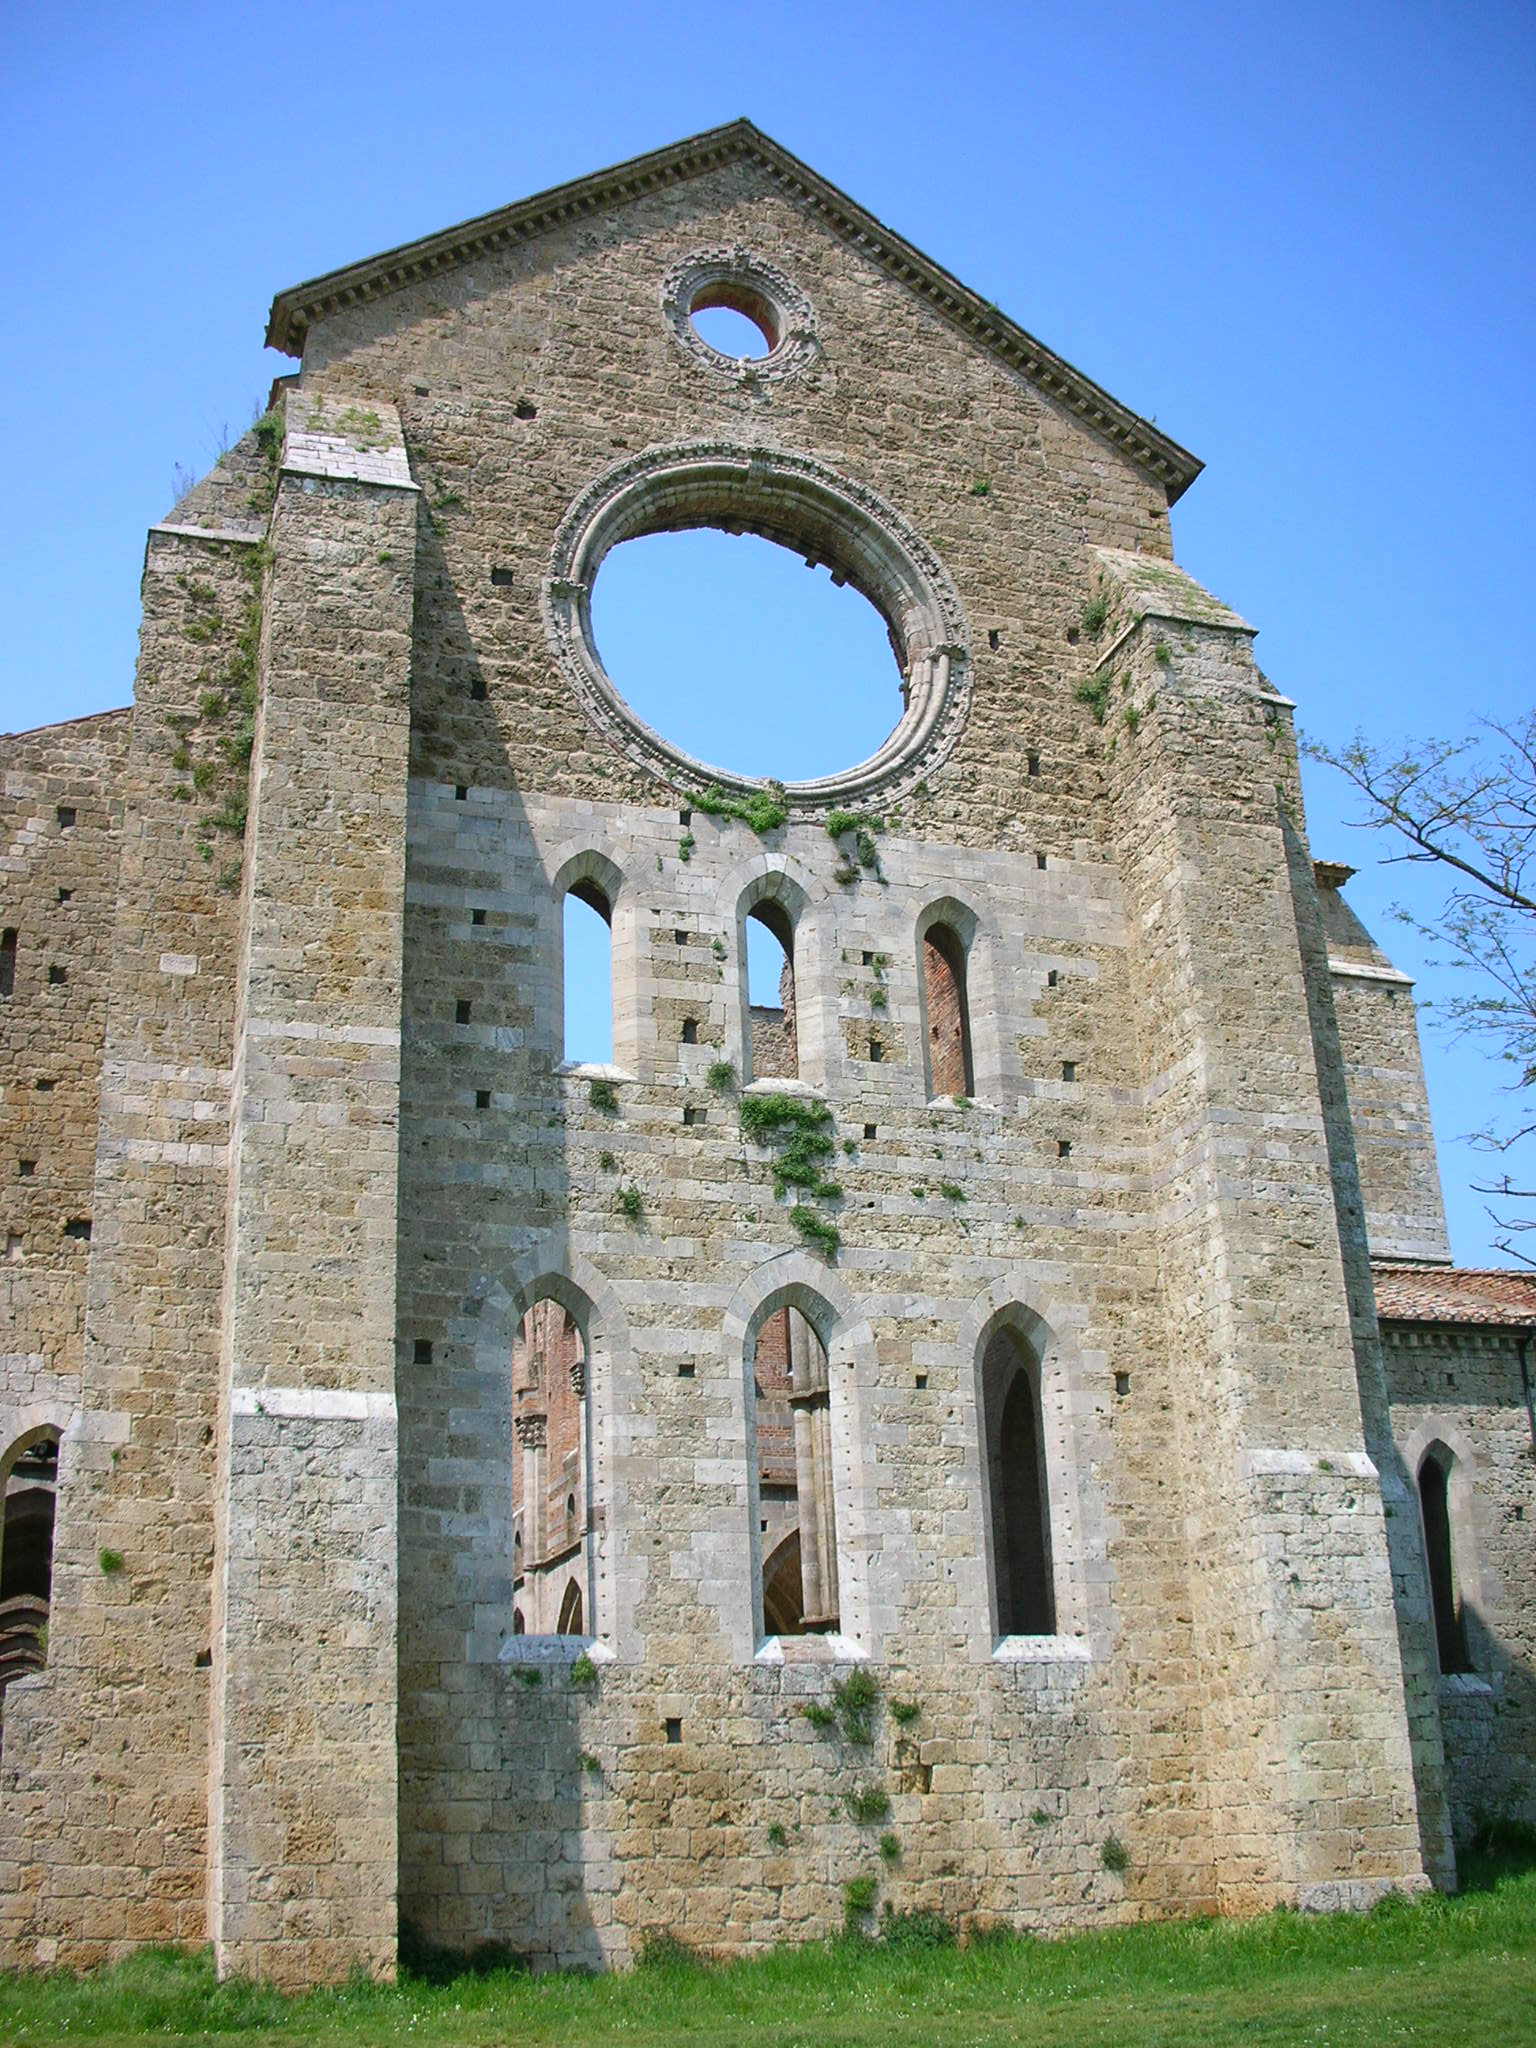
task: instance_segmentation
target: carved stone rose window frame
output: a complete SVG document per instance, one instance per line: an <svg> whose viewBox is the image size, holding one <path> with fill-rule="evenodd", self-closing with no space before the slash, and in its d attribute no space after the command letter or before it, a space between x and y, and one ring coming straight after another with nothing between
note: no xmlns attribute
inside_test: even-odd
<svg viewBox="0 0 1536 2048"><path fill-rule="evenodd" d="M695 759L654 731L632 710L602 665L593 634L590 599L597 572L610 549L626 540L653 533L709 527L757 534L825 566L868 598L886 622L901 681L902 714L882 746L868 759L834 775L784 785L791 811L806 815L902 795L950 754L966 721L972 688L969 636L961 601L937 554L907 520L876 492L808 455L727 441L699 441L646 450L596 477L569 507L557 531L542 595L546 631L560 668L592 722L624 756L678 790L697 792L713 785L742 795L766 786L766 779L741 776Z"/></svg>

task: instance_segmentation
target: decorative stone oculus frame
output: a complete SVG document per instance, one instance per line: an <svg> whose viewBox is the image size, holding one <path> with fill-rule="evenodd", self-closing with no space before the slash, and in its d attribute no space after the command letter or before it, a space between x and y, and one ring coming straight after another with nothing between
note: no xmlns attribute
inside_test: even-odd
<svg viewBox="0 0 1536 2048"><path fill-rule="evenodd" d="M663 312L676 341L691 361L714 377L745 384L786 379L812 364L819 352L814 308L807 297L781 269L744 248L690 254L670 270L661 288ZM769 351L762 357L734 358L712 347L692 324L695 312L726 306L751 321L762 333Z"/></svg>
<svg viewBox="0 0 1536 2048"><path fill-rule="evenodd" d="M592 629L590 598L597 574L610 548L642 535L707 527L757 534L803 555L857 588L884 616L901 677L904 713L878 752L843 772L785 787L791 811L804 815L896 797L948 758L963 728L970 701L970 640L958 594L937 555L902 515L874 491L806 455L724 442L699 442L646 451L599 475L573 503L559 527L544 588L544 619L559 665L591 720L628 758L686 792L714 785L743 795L764 785L698 761L668 743L635 714L601 664Z"/></svg>

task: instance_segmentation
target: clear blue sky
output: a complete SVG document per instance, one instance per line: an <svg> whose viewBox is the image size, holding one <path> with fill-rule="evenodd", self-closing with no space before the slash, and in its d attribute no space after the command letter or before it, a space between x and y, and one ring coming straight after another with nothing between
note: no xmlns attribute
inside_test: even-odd
<svg viewBox="0 0 1536 2048"><path fill-rule="evenodd" d="M341 6L221 8L142 5L7 9L0 33L1 252L12 321L3 504L0 730L126 702L131 686L143 528L168 508L173 463L201 471L287 364L260 346L268 302L278 287L744 113L1208 463L1172 520L1179 559L1260 627L1259 660L1323 738L1453 731L1529 703L1536 438L1532 405L1536 183L1536 9L1526 5L1115 5L687 7ZM1465 1261L1485 1254L1475 1163L1453 1137L1490 1113L1493 1076L1466 1048L1444 1047L1426 1030L1454 1247ZM1343 829L1341 793L1309 774L1313 850L1369 865L1372 845ZM1411 972L1422 964L1409 934L1384 930L1383 906L1415 877L1363 872L1349 893Z"/></svg>

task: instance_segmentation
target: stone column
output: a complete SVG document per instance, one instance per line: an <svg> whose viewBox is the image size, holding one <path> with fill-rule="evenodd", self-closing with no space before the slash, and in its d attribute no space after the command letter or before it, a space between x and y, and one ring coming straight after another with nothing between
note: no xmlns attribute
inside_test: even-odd
<svg viewBox="0 0 1536 2048"><path fill-rule="evenodd" d="M299 1984L394 1973L397 1919L395 1286L402 916L416 495L392 409L291 391L261 647L262 699L253 761L241 966L238 974L220 1422L210 1773L210 1923L220 1970Z"/></svg>
<svg viewBox="0 0 1536 2048"><path fill-rule="evenodd" d="M516 1418L516 1434L522 1465L522 1516L525 1631L531 1635L549 1632L545 1612L545 1583L543 1573L546 1552L547 1502L546 1456L547 1442L547 1417L541 1413L526 1412Z"/></svg>
<svg viewBox="0 0 1536 2048"><path fill-rule="evenodd" d="M826 1356L813 1330L801 1315L789 1313L790 1400L794 1421L803 1612L804 1623L811 1628L835 1626L838 1618L836 1539L830 1451L830 1426Z"/></svg>

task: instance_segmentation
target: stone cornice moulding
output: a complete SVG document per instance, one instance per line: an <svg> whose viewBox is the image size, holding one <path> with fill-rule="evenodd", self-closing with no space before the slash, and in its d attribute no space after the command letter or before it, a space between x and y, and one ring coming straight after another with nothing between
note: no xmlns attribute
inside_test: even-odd
<svg viewBox="0 0 1536 2048"><path fill-rule="evenodd" d="M905 709L876 753L838 774L782 785L791 813L811 817L836 807L892 800L949 757L963 730L971 697L969 633L959 595L936 553L908 521L872 489L806 454L724 440L691 442L641 451L595 477L571 504L557 531L541 598L546 631L559 666L592 723L627 759L681 792L696 796L712 786L741 797L769 785L766 778L746 777L696 760L658 735L631 709L601 664L591 624L590 592L609 549L641 535L706 525L757 533L831 567L870 601L887 622L903 681Z"/></svg>
<svg viewBox="0 0 1536 2048"><path fill-rule="evenodd" d="M1200 460L1120 402L744 118L565 184L281 291L272 300L266 344L290 356L302 356L309 325L319 317L373 300L472 260L742 159L755 162L795 203L1120 450L1175 503L1204 467Z"/></svg>

